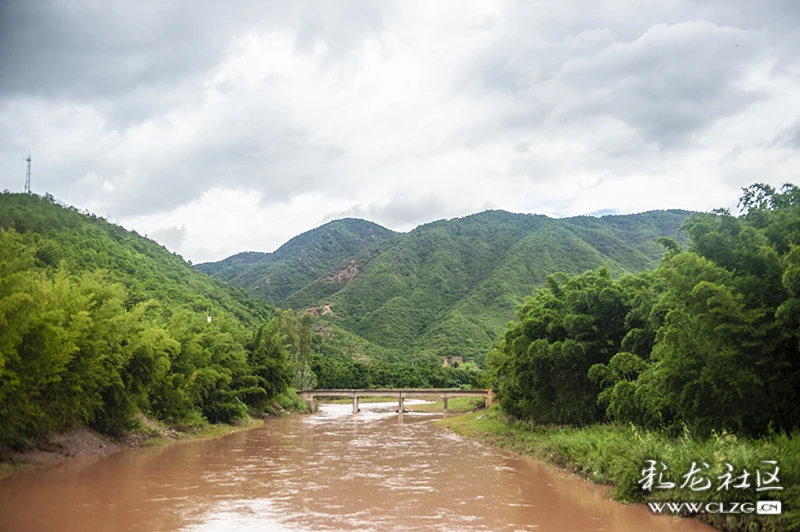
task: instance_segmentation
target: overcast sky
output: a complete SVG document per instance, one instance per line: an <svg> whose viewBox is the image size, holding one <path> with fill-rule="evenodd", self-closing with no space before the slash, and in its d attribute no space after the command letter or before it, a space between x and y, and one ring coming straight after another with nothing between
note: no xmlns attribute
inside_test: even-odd
<svg viewBox="0 0 800 532"><path fill-rule="evenodd" d="M356 2L1 0L0 5L0 189L22 190L28 151L33 159L32 188L146 234L194 262L217 260L243 250L271 251L293 236L337 217L362 217L396 230L492 208L557 216L636 212L664 208L735 208L740 188L755 182L799 182L800 163L800 2L793 0L602 1L370 1Z"/></svg>

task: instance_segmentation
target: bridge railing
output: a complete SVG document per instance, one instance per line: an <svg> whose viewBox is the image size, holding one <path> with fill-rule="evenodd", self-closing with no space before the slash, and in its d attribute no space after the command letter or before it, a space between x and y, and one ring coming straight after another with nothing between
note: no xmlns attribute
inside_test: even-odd
<svg viewBox="0 0 800 532"><path fill-rule="evenodd" d="M448 397L472 397L481 396L485 398L484 404L488 407L493 403L494 394L492 390L471 390L436 388L427 389L326 389L300 390L296 393L309 403L312 412L316 411L318 397L353 397L353 413L357 413L359 409L358 405L359 397L387 397L398 396L399 412L403 412L403 405L405 397L438 396L442 399L445 414L447 410Z"/></svg>

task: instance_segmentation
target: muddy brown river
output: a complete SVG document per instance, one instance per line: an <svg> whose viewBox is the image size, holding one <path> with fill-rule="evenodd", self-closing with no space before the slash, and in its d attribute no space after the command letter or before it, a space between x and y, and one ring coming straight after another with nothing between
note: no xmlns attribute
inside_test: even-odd
<svg viewBox="0 0 800 532"><path fill-rule="evenodd" d="M708 531L712 529L689 520L652 515L646 507L611 502L597 486L561 474L546 465L472 441L432 425L442 414L407 414L400 418L388 403L361 404L362 412L352 416L351 405L323 404L318 414L274 420L257 429L239 432L214 440L181 442L165 447L124 451L105 457L78 459L64 464L15 474L0 482L0 528L3 532L168 531L202 532L241 531L417 530L424 531L488 530L587 531Z"/></svg>

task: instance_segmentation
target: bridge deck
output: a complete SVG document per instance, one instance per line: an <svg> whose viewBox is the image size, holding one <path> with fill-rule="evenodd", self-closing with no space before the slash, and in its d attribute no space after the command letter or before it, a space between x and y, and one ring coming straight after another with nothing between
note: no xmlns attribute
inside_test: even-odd
<svg viewBox="0 0 800 532"><path fill-rule="evenodd" d="M317 389L313 390L299 390L296 394L306 397L323 397L327 396L332 397L336 396L349 397L377 397L402 396L406 397L417 396L440 396L444 395L448 397L470 397L487 396L491 394L491 390L471 390L449 389Z"/></svg>

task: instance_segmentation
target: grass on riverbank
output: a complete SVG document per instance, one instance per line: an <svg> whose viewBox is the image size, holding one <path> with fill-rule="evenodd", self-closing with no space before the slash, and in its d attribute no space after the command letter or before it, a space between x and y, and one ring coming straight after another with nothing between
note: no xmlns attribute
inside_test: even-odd
<svg viewBox="0 0 800 532"><path fill-rule="evenodd" d="M183 432L173 432L168 436L161 434L155 435L146 439L137 445L139 447L152 447L164 445L175 441L217 438L228 434L261 426L264 424L264 419L248 418L235 425L225 424L210 424L195 431Z"/></svg>
<svg viewBox="0 0 800 532"><path fill-rule="evenodd" d="M757 500L780 500L783 504L783 512L780 516L748 514L730 515L706 514L700 519L725 531L777 531L800 530L800 434L774 436L753 441L724 433L705 440L695 439L688 433L678 440L632 427L598 425L580 428L565 427L531 427L507 420L497 406L485 411L442 420L437 423L456 432L508 450L542 459L581 475L596 483L614 486L613 498L627 502L691 501L708 502L753 502ZM676 481L676 490L643 491L638 483L647 460L655 460L668 465L669 480ZM699 464L706 462L711 466L708 475L713 484L708 491L692 491L688 488L678 489L682 482L682 476L689 472L693 461ZM772 467L761 465L761 460L778 460L781 491L756 492L755 471L761 467L765 472ZM738 476L743 468L751 472L750 489L716 491L719 481L717 477L726 473L724 462L733 464Z"/></svg>
<svg viewBox="0 0 800 532"><path fill-rule="evenodd" d="M281 408L269 410L272 415L285 415L295 413L310 413L310 407L308 403L297 395L297 390L293 388L289 388L281 394L276 397L275 404Z"/></svg>

